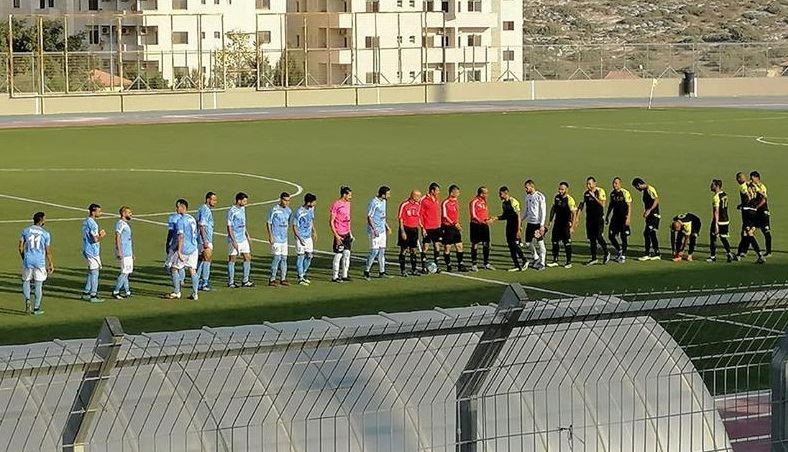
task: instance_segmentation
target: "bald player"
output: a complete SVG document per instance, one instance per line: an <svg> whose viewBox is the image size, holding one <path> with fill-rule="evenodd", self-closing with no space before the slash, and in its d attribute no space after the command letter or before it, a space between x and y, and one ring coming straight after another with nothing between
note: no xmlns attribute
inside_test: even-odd
<svg viewBox="0 0 788 452"><path fill-rule="evenodd" d="M398 211L398 220L399 224L398 235L398 245L400 249L399 256L399 264L402 277L415 276L421 276L417 269L417 254L420 250L419 237L419 230L421 223L421 205L422 193L417 190L413 190L410 194L409 198L400 204ZM410 253L411 273L406 272L406 261L405 256L406 250Z"/></svg>

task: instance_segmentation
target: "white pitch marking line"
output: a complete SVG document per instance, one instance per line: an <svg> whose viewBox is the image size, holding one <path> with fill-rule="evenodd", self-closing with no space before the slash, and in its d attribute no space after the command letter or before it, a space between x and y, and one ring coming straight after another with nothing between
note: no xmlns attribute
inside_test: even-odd
<svg viewBox="0 0 788 452"><path fill-rule="evenodd" d="M681 131L651 130L643 129L621 128L598 127L569 125L565 125L561 128L586 130L605 131L619 132L638 133L663 134L670 135L710 136L713 137L736 138L756 139L760 137L753 135L727 134Z"/></svg>
<svg viewBox="0 0 788 452"><path fill-rule="evenodd" d="M467 275L455 273L450 273L444 272L440 274L444 274L449 276L493 284L502 285L507 286L511 284L510 282L478 277ZM523 288L535 291L557 295L562 296L573 297L575 296L567 293L540 288L535 286L526 285L520 284Z"/></svg>
<svg viewBox="0 0 788 452"><path fill-rule="evenodd" d="M756 138L756 141L763 144L777 146L788 146L788 143L784 143L774 142L766 140L764 136L759 136L761 137Z"/></svg>
<svg viewBox="0 0 788 452"><path fill-rule="evenodd" d="M688 121L662 121L638 122L622 123L625 125L657 125L680 124L710 123L723 122L755 121L777 120L779 119L788 120L788 115L781 115L783 116L763 117L730 118L720 119L692 120Z"/></svg>
<svg viewBox="0 0 788 452"><path fill-rule="evenodd" d="M291 196L299 196L303 191L303 187L294 182L282 179L247 173L220 171L204 171L188 170L166 169L138 169L134 168L128 169L106 168L43 168L31 169L9 168L1 168L0 172L75 172L84 171L107 172L142 172L163 173L186 174L197 174L215 176L237 176L269 181L285 184L296 188L296 192L291 194ZM142 219L142 218L168 215L172 212L160 212L135 215L135 218ZM277 199L256 202L247 204L248 207L274 203L278 201L278 197ZM29 219L23 220L0 220L0 224L29 223ZM70 218L68 219L47 219L47 221L78 221L84 218ZM228 210L230 207L222 207L214 210L219 211Z"/></svg>

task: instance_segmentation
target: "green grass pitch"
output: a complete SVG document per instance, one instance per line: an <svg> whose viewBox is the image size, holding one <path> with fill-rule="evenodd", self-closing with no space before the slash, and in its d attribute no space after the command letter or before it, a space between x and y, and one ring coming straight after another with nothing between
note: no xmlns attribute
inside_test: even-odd
<svg viewBox="0 0 788 452"><path fill-rule="evenodd" d="M355 282L335 286L328 282L329 261L323 256L315 260L312 287L265 288L270 257L267 244L253 243L255 289L225 289L224 240L217 237L213 277L216 292L203 295L199 302L161 300L169 281L163 265L164 222L177 197L185 197L196 209L208 189L219 193L219 207L226 208L237 190L249 193L251 203L275 199L280 191L296 189L285 183L231 174L244 173L291 181L318 195L319 249L330 248L326 211L343 183L354 189L355 255L366 254L365 206L381 184L392 186L389 221L396 230L396 207L412 188L424 190L429 182L460 185L465 206L479 185L487 185L494 197L500 185L507 185L522 199L522 181L532 177L550 201L560 180L570 181L572 193L579 199L586 176L594 175L609 192L611 178L641 176L658 188L662 201L663 225L660 235L663 250L670 246L666 217L690 210L704 219L696 263L636 262L512 274L504 271L480 272L471 276L578 294L784 281L788 264L783 226L788 220L785 205L788 183L783 174L788 165L788 112L740 110L642 110L626 109L273 121L256 122L17 130L0 131L3 167L0 182L0 343L20 343L49 339L93 336L103 316L117 315L128 332L170 330L320 317L456 306L497 301L503 285L442 275L418 278L363 281L358 261L351 267ZM736 171L760 170L770 193L775 254L764 267L748 262L709 265L703 261L707 254L711 178L722 178L733 201L738 200L733 178ZM112 235L117 209L122 203L132 207L136 215L163 213L132 222L136 260L131 282L135 297L127 302L108 299L117 271L110 242L103 243L101 289L108 301L98 306L78 300L85 272L80 253L80 219L91 201L102 205L106 214L99 224ZM56 271L45 285L44 317L23 316L16 245L20 232L36 210L45 210L53 237ZM642 253L642 202L635 191L630 257ZM501 270L509 266L502 224L493 227L493 263ZM263 239L268 204L249 207L247 212L251 236ZM587 258L587 244L582 224L574 236L578 264ZM737 212L731 209L734 246L740 222ZM215 212L218 232L222 230L224 210ZM394 246L389 246L389 264L396 264ZM493 197L490 211L497 214L501 204ZM132 169L180 170L176 172L128 171ZM537 291L529 291L534 298L547 296Z"/></svg>

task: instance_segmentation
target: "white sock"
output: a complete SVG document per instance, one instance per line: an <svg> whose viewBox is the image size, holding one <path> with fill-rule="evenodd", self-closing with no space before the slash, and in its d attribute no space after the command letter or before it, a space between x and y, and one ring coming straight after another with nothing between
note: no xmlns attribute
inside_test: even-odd
<svg viewBox="0 0 788 452"><path fill-rule="evenodd" d="M543 267L545 265L546 257L546 248L545 244L543 240L538 241L539 249L539 261Z"/></svg>
<svg viewBox="0 0 788 452"><path fill-rule="evenodd" d="M348 250L344 250L342 254L343 258L342 259L342 274L343 278L347 278L348 276L350 264L351 252Z"/></svg>
<svg viewBox="0 0 788 452"><path fill-rule="evenodd" d="M333 270L333 279L338 279L339 277L340 264L342 259L343 255L342 253L337 253L334 255L332 268Z"/></svg>

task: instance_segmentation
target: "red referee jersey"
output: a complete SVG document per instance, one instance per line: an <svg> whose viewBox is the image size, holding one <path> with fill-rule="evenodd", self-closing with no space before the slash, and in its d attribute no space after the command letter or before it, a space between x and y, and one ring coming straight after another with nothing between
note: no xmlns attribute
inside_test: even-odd
<svg viewBox="0 0 788 452"><path fill-rule="evenodd" d="M488 212L487 201L483 198L477 196L472 199L469 206L470 215L472 223L484 223L488 220L489 216Z"/></svg>
<svg viewBox="0 0 788 452"><path fill-rule="evenodd" d="M442 225L447 226L456 226L459 222L459 216L458 199L449 197L445 199L442 203L441 212L442 221Z"/></svg>
<svg viewBox="0 0 788 452"><path fill-rule="evenodd" d="M441 224L440 201L436 198L429 195L423 197L420 203L420 210L422 227L427 230L437 229L440 228Z"/></svg>
<svg viewBox="0 0 788 452"><path fill-rule="evenodd" d="M398 218L404 226L410 228L418 228L420 220L420 203L409 199L400 204Z"/></svg>

